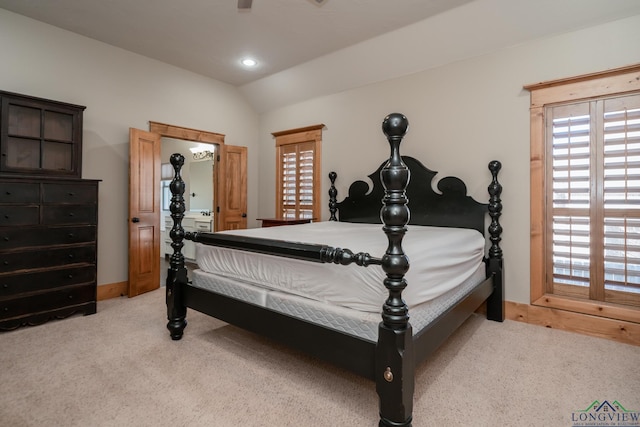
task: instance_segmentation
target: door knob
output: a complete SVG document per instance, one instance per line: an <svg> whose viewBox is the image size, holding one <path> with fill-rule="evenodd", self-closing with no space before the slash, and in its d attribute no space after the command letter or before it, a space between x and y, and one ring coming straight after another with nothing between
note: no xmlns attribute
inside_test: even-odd
<svg viewBox="0 0 640 427"><path fill-rule="evenodd" d="M132 220L133 223L137 223L141 221L140 220L138 217L133 217Z"/></svg>
<svg viewBox="0 0 640 427"><path fill-rule="evenodd" d="M242 213L242 218L246 218L247 216L247 214L246 213Z"/></svg>

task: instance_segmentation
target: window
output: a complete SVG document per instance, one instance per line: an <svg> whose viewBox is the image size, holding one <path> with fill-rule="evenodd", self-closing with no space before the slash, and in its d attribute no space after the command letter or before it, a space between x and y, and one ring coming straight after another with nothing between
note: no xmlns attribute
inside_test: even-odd
<svg viewBox="0 0 640 427"><path fill-rule="evenodd" d="M316 125L308 127L273 133L272 135L276 138L276 169L277 173L276 182L276 217L286 219L321 219L320 203L321 185L320 181L322 129L325 125Z"/></svg>
<svg viewBox="0 0 640 427"><path fill-rule="evenodd" d="M529 86L531 97L531 303L626 320L638 319L637 309L640 305L640 65L601 73Z"/></svg>
<svg viewBox="0 0 640 427"><path fill-rule="evenodd" d="M169 163L161 163L161 181L160 183L161 189L160 193L162 210L165 211L169 211L170 209L171 198L170 185L174 175L174 171L172 165Z"/></svg>

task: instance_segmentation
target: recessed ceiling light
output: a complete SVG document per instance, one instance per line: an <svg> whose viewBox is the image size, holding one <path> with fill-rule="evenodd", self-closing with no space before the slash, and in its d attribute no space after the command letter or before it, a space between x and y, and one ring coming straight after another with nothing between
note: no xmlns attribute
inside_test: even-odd
<svg viewBox="0 0 640 427"><path fill-rule="evenodd" d="M257 66L257 62L255 59L249 58L244 58L246 59L242 59L241 63L246 67L253 67Z"/></svg>

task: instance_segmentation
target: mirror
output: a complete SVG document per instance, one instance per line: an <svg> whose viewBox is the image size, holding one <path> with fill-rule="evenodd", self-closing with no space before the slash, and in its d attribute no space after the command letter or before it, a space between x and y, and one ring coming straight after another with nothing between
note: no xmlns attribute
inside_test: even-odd
<svg viewBox="0 0 640 427"><path fill-rule="evenodd" d="M200 214L205 211L209 216L213 212L214 198L214 153L216 149L216 144L206 144L185 140L162 137L161 142L162 164L168 163L169 156L174 153L180 153L186 158L181 175L185 183L185 200L186 214ZM169 166L171 176L165 177L163 171L163 188L161 195L170 197L168 190L168 181L173 178L173 168ZM168 203L163 202L163 211L168 211ZM164 187L167 187L165 192Z"/></svg>
<svg viewBox="0 0 640 427"><path fill-rule="evenodd" d="M190 202L189 211L204 211L211 212L213 209L213 171L214 163L212 159L209 160L193 161L189 164L189 186Z"/></svg>

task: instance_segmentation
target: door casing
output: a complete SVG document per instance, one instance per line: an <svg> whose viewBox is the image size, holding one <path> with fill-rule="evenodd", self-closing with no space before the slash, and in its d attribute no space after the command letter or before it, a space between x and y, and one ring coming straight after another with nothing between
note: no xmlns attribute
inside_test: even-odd
<svg viewBox="0 0 640 427"><path fill-rule="evenodd" d="M216 144L220 147L224 146L224 141L225 135L217 133L188 128L157 122L149 121L149 132L165 137L203 143ZM214 180L216 184L217 189L221 181L220 168L215 166L214 171ZM216 215L216 220L214 223L214 231L224 229L223 225L218 221L223 217L220 215ZM132 293L132 285L130 282L128 286L129 295L132 296L136 294ZM214 206L218 206L217 194L217 190L214 195ZM159 238L157 243L153 243L158 246L157 248L158 254L162 243ZM156 185L159 189L159 176ZM158 255L158 263L160 258ZM246 194L244 199L246 200Z"/></svg>

